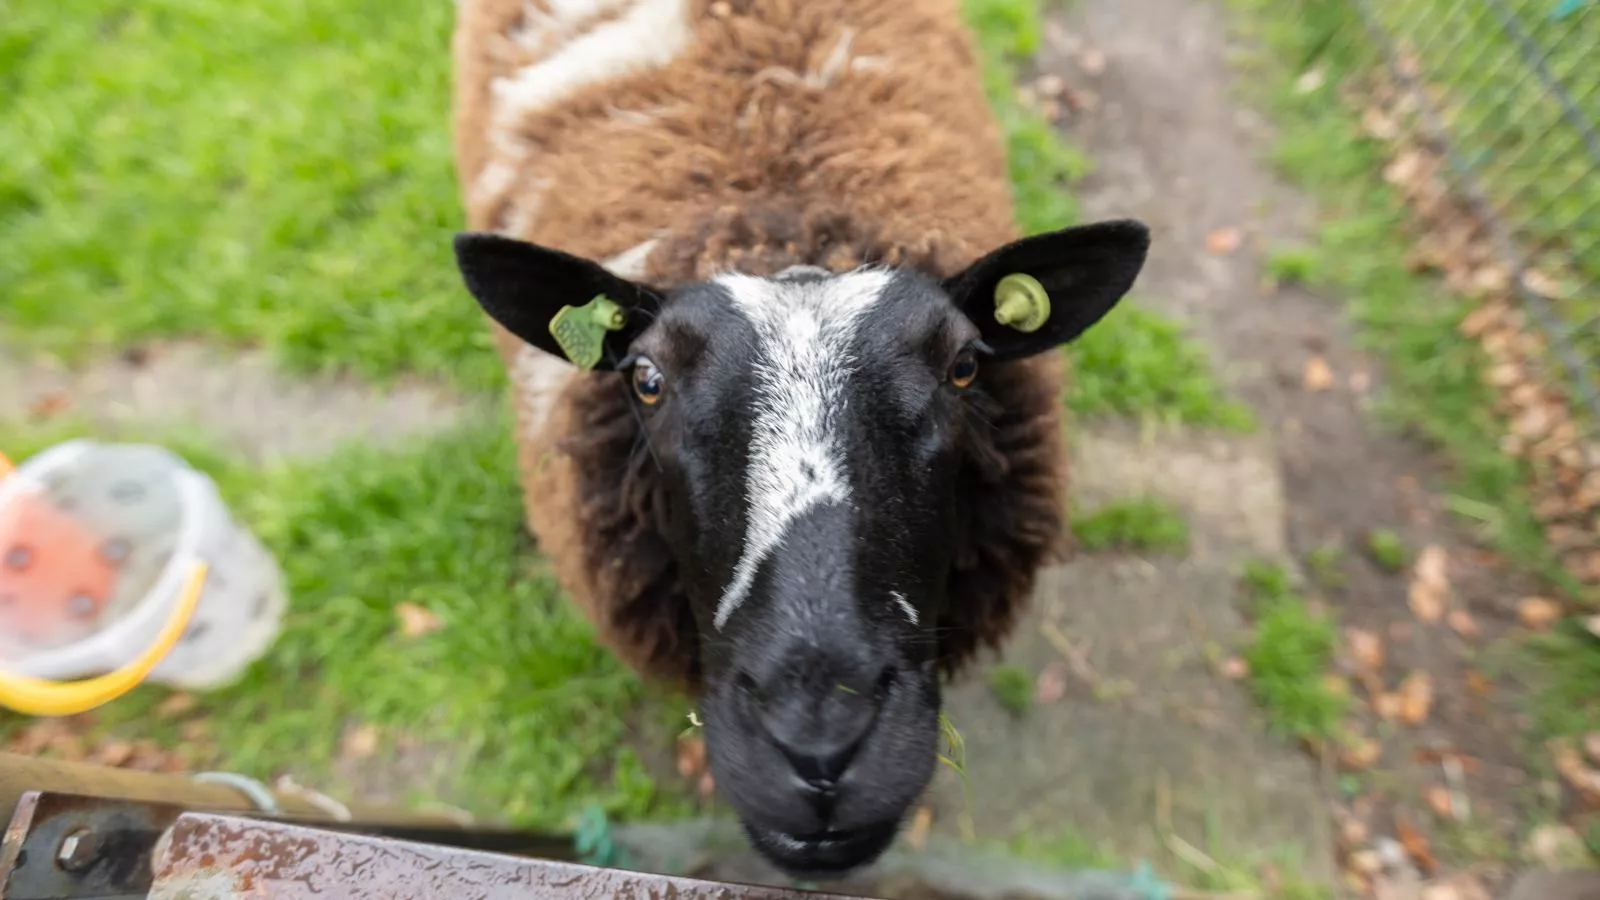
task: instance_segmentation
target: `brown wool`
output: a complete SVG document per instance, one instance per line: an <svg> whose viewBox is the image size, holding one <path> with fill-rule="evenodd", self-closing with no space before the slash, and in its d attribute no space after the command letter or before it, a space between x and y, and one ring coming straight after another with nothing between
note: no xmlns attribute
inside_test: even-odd
<svg viewBox="0 0 1600 900"><path fill-rule="evenodd" d="M634 279L665 288L734 268L761 276L801 262L842 272L868 262L910 266L945 277L1017 236L1000 132L982 92L976 50L954 0L685 0L689 40L672 59L594 81L535 109L508 106L492 85L631 15L643 0L600 0L587 15L560 22L541 3L522 0L459 0L455 43L455 154L469 229L503 233L600 261L655 240ZM659 524L663 489L639 439L624 380L604 373L568 376L540 418L528 391L517 385L519 463L528 523L561 583L613 651L642 674L695 686L699 678L695 625ZM1066 462L1059 428L1059 356L1047 352L1032 360L986 369L984 390L999 403L989 444L969 448L963 496L979 498L964 514L951 591L952 607L939 625L942 667L952 674L982 649L1002 643L1032 591L1034 575L1061 543ZM508 367L529 350L497 325L490 324Z"/></svg>

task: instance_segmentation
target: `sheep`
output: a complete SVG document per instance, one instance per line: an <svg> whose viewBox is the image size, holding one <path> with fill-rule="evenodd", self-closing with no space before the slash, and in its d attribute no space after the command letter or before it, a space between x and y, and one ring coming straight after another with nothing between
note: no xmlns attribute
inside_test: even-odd
<svg viewBox="0 0 1600 900"><path fill-rule="evenodd" d="M981 88L974 42L950 0L459 0L455 39L454 151L467 225L453 243L462 282L487 315L514 388L520 475L528 525L563 587L612 651L643 676L683 685L697 701L715 782L756 849L782 871L816 878L868 865L889 845L935 769L941 682L1005 638L1030 596L1036 572L1063 546L1065 473L1059 348L1096 323L1124 297L1144 264L1150 236L1140 221L1111 220L1024 238L1017 233L1002 140Z"/></svg>

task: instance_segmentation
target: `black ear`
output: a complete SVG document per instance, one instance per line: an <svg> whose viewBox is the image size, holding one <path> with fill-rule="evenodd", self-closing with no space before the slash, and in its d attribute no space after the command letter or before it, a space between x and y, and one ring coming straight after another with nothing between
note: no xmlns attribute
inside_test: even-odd
<svg viewBox="0 0 1600 900"><path fill-rule="evenodd" d="M621 307L627 318L620 330L604 332L604 354L594 368L609 369L653 316L637 314L641 306L651 313L659 309L659 296L649 288L616 276L595 262L524 241L488 233L457 233L453 243L458 266L467 288L490 317L526 343L565 359L566 355L550 330L551 321L565 307L581 307L602 294Z"/></svg>
<svg viewBox="0 0 1600 900"><path fill-rule="evenodd" d="M1021 359L1072 341L1107 314L1129 290L1144 264L1150 242L1148 227L1135 220L1118 220L1073 227L1025 238L991 252L942 284L956 304L979 327L984 342L994 349L997 360ZM996 287L1005 277L1016 274L1023 283L1036 283L1048 297L1048 316L1029 332L997 320Z"/></svg>

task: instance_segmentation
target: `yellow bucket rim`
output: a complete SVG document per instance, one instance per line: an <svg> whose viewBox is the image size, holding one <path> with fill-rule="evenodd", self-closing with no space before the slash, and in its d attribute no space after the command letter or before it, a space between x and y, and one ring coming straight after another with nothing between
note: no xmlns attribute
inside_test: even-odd
<svg viewBox="0 0 1600 900"><path fill-rule="evenodd" d="M44 717L64 717L91 711L124 695L143 682L159 663L165 659L189 625L207 579L209 565L203 560L197 560L192 567L178 602L155 640L132 661L106 674L76 681L58 681L8 673L0 671L0 706L25 715ZM4 454L0 454L0 482L16 472L16 468Z"/></svg>

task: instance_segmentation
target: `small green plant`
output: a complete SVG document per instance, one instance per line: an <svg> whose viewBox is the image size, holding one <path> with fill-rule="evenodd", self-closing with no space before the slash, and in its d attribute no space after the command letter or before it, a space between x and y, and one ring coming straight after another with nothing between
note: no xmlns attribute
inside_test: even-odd
<svg viewBox="0 0 1600 900"><path fill-rule="evenodd" d="M1388 572L1399 572L1407 565L1408 555L1403 541L1395 531L1385 528L1379 528L1371 531L1368 536L1367 547L1372 560Z"/></svg>
<svg viewBox="0 0 1600 900"><path fill-rule="evenodd" d="M1245 564L1241 577L1247 595L1253 600L1265 597L1279 597L1289 595L1293 589L1292 582L1287 571L1280 566L1266 561L1253 560Z"/></svg>
<svg viewBox="0 0 1600 900"><path fill-rule="evenodd" d="M1118 549L1125 550L1180 553L1187 548L1189 541L1188 525L1181 513L1170 504L1155 498L1141 498L1106 504L1083 516L1076 518L1072 526L1074 535L1084 548L1091 551Z"/></svg>
<svg viewBox="0 0 1600 900"><path fill-rule="evenodd" d="M1267 259L1265 266L1269 279L1278 283L1306 284L1315 278L1317 258L1312 251L1302 248L1285 248L1274 251Z"/></svg>
<svg viewBox="0 0 1600 900"><path fill-rule="evenodd" d="M1012 714L1018 716L1024 715L1032 706L1033 680L1027 672L1019 667L1010 665L1000 665L991 670L987 681L991 690L1002 707Z"/></svg>
<svg viewBox="0 0 1600 900"><path fill-rule="evenodd" d="M955 773L961 782L963 791L963 809L960 821L963 839L969 843L976 841L976 829L971 812L973 803L971 782L966 769L966 755L964 739L945 711L941 709L939 716L939 723L945 746L938 756L938 761Z"/></svg>
<svg viewBox="0 0 1600 900"><path fill-rule="evenodd" d="M1246 433L1255 429L1256 421L1249 407L1227 396L1216 377L1206 352L1187 337L1179 323L1125 301L1076 341L1062 350L1070 362L1069 405L1073 414L1086 417L1149 416L1169 423Z"/></svg>
<svg viewBox="0 0 1600 900"><path fill-rule="evenodd" d="M1265 711L1273 731L1290 737L1325 739L1335 737L1349 697L1330 689L1324 680L1333 656L1335 633L1330 620L1312 611L1306 601L1291 589L1288 575L1280 568L1258 563L1246 572L1245 581L1251 590L1255 617L1255 637L1243 656L1249 666L1251 691Z"/></svg>
<svg viewBox="0 0 1600 900"><path fill-rule="evenodd" d="M1307 556L1307 563L1311 576L1316 583L1324 588L1332 590L1343 586L1345 579L1341 566L1343 559L1343 547L1335 542L1327 542L1314 550Z"/></svg>

